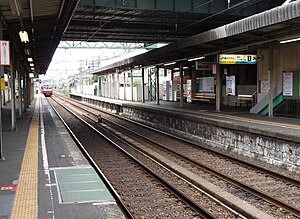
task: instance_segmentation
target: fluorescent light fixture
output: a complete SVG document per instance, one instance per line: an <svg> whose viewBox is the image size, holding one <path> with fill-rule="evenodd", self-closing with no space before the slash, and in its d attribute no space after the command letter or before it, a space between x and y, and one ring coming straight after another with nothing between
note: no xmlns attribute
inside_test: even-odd
<svg viewBox="0 0 300 219"><path fill-rule="evenodd" d="M32 68L30 69L34 71L36 69L34 67L30 67Z"/></svg>
<svg viewBox="0 0 300 219"><path fill-rule="evenodd" d="M299 38L295 38L287 40L283 40L279 42L282 44L292 42L299 41L300 40L300 36Z"/></svg>
<svg viewBox="0 0 300 219"><path fill-rule="evenodd" d="M193 59L188 59L189 63L191 61L201 60L199 59L204 59L206 57L202 56L201 57L191 58Z"/></svg>
<svg viewBox="0 0 300 219"><path fill-rule="evenodd" d="M26 31L20 31L19 34L21 41L21 42L25 42L23 43L29 42L29 40L28 35Z"/></svg>
<svg viewBox="0 0 300 219"><path fill-rule="evenodd" d="M32 78L34 78L34 74L33 73L29 73L29 77Z"/></svg>
<svg viewBox="0 0 300 219"><path fill-rule="evenodd" d="M175 62L172 62L164 64L164 66L167 66L172 65L177 63Z"/></svg>
<svg viewBox="0 0 300 219"><path fill-rule="evenodd" d="M33 67L35 65L33 63L29 63L31 64L29 65Z"/></svg>
<svg viewBox="0 0 300 219"><path fill-rule="evenodd" d="M30 56L28 59L29 62L33 62L33 60Z"/></svg>

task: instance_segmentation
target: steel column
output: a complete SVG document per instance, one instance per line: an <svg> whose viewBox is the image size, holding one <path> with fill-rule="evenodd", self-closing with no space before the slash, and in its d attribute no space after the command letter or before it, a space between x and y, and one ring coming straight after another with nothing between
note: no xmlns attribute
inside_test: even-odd
<svg viewBox="0 0 300 219"><path fill-rule="evenodd" d="M15 94L15 69L16 71L15 62L15 55L14 57L15 52L13 48L11 46L11 63L10 67L11 79L11 130L16 130L16 117Z"/></svg>
<svg viewBox="0 0 300 219"><path fill-rule="evenodd" d="M22 88L23 94L24 103L24 107L23 111L26 112L27 110L28 103L27 98L27 79L26 75L28 74L26 67L25 68L23 74L23 84Z"/></svg>
<svg viewBox="0 0 300 219"><path fill-rule="evenodd" d="M2 90L0 90L0 160L5 160L5 158L3 156L3 140L2 123ZM4 79L4 66L0 66L0 79L1 77L3 81ZM2 22L0 19L0 40L4 39L3 38Z"/></svg>
<svg viewBox="0 0 300 219"><path fill-rule="evenodd" d="M142 68L142 103L145 103L145 87L144 72L144 68Z"/></svg>
<svg viewBox="0 0 300 219"><path fill-rule="evenodd" d="M216 64L216 111L219 112L221 111L221 88L222 90L221 74L220 65L218 64Z"/></svg>
<svg viewBox="0 0 300 219"><path fill-rule="evenodd" d="M184 94L183 89L183 65L184 64L180 63L180 107L183 107L184 103L184 99L183 94Z"/></svg>
<svg viewBox="0 0 300 219"><path fill-rule="evenodd" d="M131 69L131 101L134 101L133 94L133 72Z"/></svg>
<svg viewBox="0 0 300 219"><path fill-rule="evenodd" d="M269 68L268 72L269 88L269 111L268 115L269 117L273 117L273 101L274 97L273 92L274 87L273 78L273 46L272 43L269 47Z"/></svg>
<svg viewBox="0 0 300 219"><path fill-rule="evenodd" d="M116 93L117 93L116 99L117 99L121 98L119 96L119 89L120 85L119 80L119 74L118 70L116 70L117 78L117 79Z"/></svg>
<svg viewBox="0 0 300 219"><path fill-rule="evenodd" d="M21 62L21 58L19 56L18 58L18 77L17 75L18 81L17 79L18 85L18 106L19 116L21 119L22 115L22 100L21 89L22 91L21 86L21 73L23 69L22 66Z"/></svg>
<svg viewBox="0 0 300 219"><path fill-rule="evenodd" d="M124 93L124 100L126 100L126 88L125 75L125 70L123 73L124 81L123 79Z"/></svg>
<svg viewBox="0 0 300 219"><path fill-rule="evenodd" d="M159 86L159 68L157 65L156 70L156 101L157 105L161 104L159 102L159 91L160 93Z"/></svg>

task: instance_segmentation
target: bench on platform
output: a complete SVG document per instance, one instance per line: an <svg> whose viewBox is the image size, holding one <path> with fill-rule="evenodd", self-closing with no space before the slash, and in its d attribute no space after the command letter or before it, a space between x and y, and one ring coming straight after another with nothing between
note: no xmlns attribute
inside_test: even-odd
<svg viewBox="0 0 300 219"><path fill-rule="evenodd" d="M239 94L237 100L238 101L233 101L233 102L235 106L235 107L245 105L247 107L251 106L252 107L254 103L254 99L253 95L243 94Z"/></svg>
<svg viewBox="0 0 300 219"><path fill-rule="evenodd" d="M191 99L195 101L206 102L214 102L216 97L215 98L215 94L213 93L195 93L194 97Z"/></svg>

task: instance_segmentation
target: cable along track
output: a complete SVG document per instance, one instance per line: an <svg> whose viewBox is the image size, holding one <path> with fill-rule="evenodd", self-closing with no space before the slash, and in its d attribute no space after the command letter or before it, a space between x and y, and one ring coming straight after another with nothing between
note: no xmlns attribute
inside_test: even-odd
<svg viewBox="0 0 300 219"><path fill-rule="evenodd" d="M277 218L299 218L299 201L300 197L299 186L299 182L276 174L271 172L267 173L262 169L258 169L253 165L238 162L227 157L204 150L197 146L169 136L163 135L161 133L129 121L111 114L107 114L80 104L80 107L87 112L92 117L101 115L101 120L111 127L106 129L113 129L117 132L126 133L126 138L135 139L135 141L143 142L143 145L160 155L161 154L169 159L174 161L193 173L199 175L214 184L239 197L260 209ZM124 127L128 128L124 132ZM149 157L153 152L149 152ZM146 138L140 134L147 136ZM219 177L223 177L221 181ZM136 137L138 132L139 137ZM165 143L162 146L161 142Z"/></svg>

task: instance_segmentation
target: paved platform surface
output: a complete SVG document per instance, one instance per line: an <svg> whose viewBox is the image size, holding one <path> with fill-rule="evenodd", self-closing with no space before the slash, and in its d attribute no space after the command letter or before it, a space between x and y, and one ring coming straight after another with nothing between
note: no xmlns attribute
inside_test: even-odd
<svg viewBox="0 0 300 219"><path fill-rule="evenodd" d="M253 130L259 131L263 134L269 135L272 137L276 137L294 141L300 142L300 118L281 117L275 116L271 117L267 116L252 114L249 113L249 108L237 107L222 107L221 112L215 112L215 105L211 104L190 103L184 103L184 107L180 107L179 102L161 101L158 106L155 102L135 103L133 104L136 105L148 108L148 107L161 110L168 111L178 112L187 115L195 115L206 119L215 121L219 124L225 125L229 127L229 128L235 126L248 127Z"/></svg>
<svg viewBox="0 0 300 219"><path fill-rule="evenodd" d="M267 116L252 114L249 113L250 108L240 107L234 107L222 106L221 112L216 112L215 108L215 104L199 103L184 103L182 108L179 102L160 100L158 106L156 101L146 101L144 104L140 101L127 101L87 95L80 95L86 98L90 98L106 102L110 102L124 106L128 105L164 111L176 112L185 115L193 115L216 122L220 125L226 126L230 128L238 127L246 127L256 132L274 137L295 141L300 143L300 118L279 117L275 116L271 117ZM300 154L300 148L299 150L299 156Z"/></svg>
<svg viewBox="0 0 300 219"><path fill-rule="evenodd" d="M19 177L28 134L37 99L40 98L40 118L38 152L38 190L38 218L47 219L61 218L65 219L72 218L101 218L106 219L125 218L101 180L82 154L70 136L63 124L49 105L46 99L41 95L37 95L35 99L22 117L17 119L17 131L11 131L11 115L10 104L8 104L2 109L3 127L3 156L5 160L0 160L0 219L11 218L11 212L15 200Z"/></svg>

